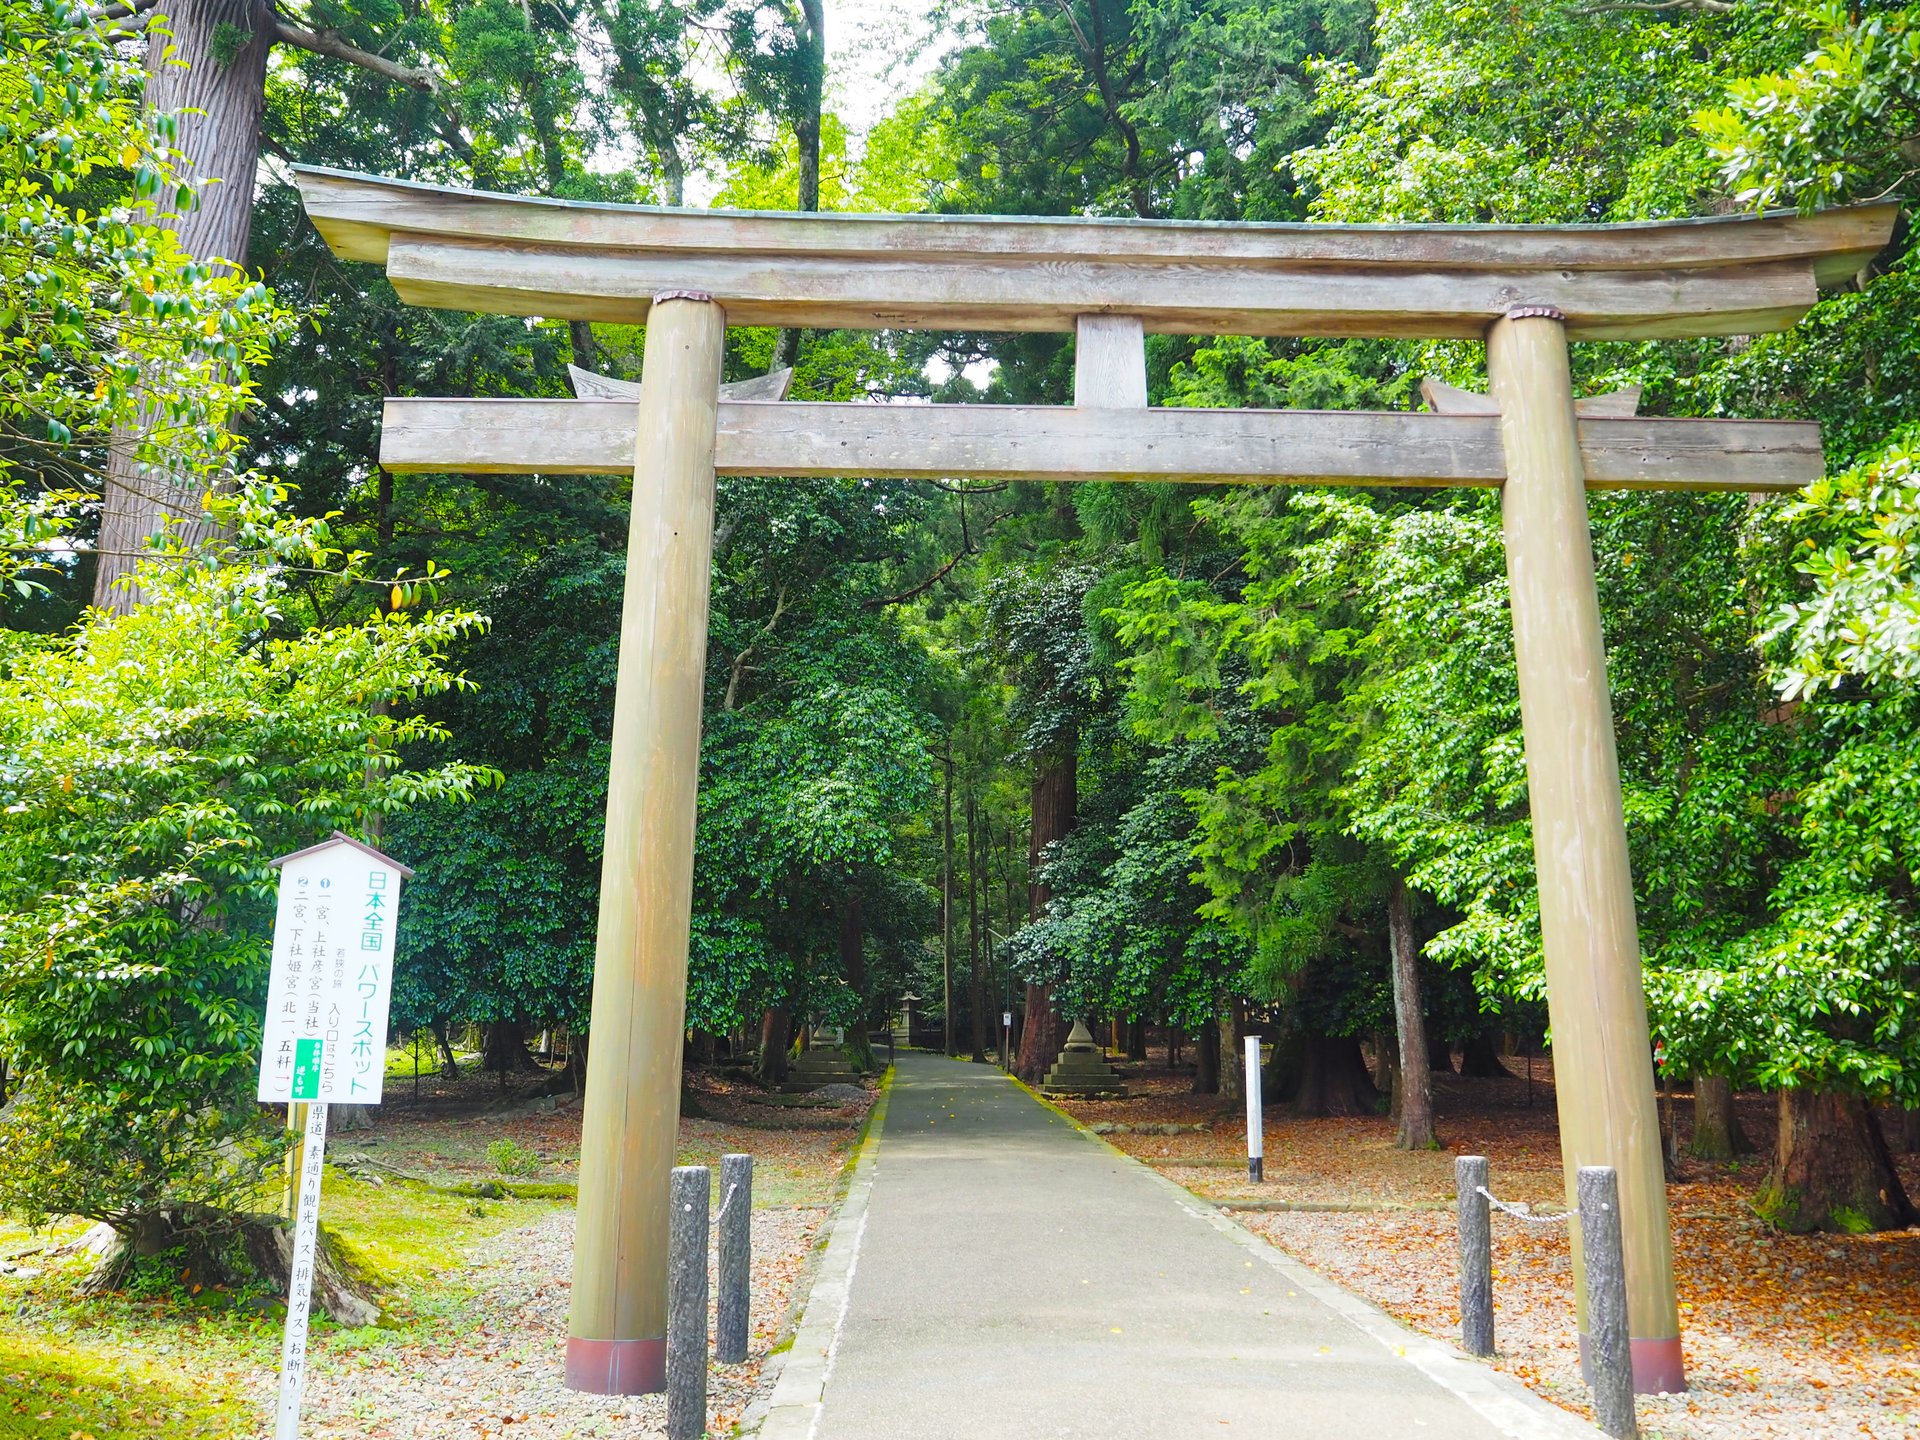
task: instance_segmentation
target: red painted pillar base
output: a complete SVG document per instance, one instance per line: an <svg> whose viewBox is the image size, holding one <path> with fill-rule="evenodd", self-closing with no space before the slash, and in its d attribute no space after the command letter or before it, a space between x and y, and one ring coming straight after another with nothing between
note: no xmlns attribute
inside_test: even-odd
<svg viewBox="0 0 1920 1440"><path fill-rule="evenodd" d="M666 1339L602 1340L568 1338L564 1381L568 1388L579 1392L613 1395L633 1395L663 1392L666 1388Z"/></svg>
<svg viewBox="0 0 1920 1440"><path fill-rule="evenodd" d="M1688 1389L1686 1378L1680 1337L1664 1339L1629 1339L1629 1346L1635 1391L1639 1394L1682 1393ZM1583 1331L1578 1337L1582 1375L1587 1378L1587 1356L1588 1338Z"/></svg>

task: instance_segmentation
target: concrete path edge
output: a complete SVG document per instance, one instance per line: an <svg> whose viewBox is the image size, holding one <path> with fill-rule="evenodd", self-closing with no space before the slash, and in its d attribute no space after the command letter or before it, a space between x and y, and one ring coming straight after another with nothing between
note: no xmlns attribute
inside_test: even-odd
<svg viewBox="0 0 1920 1440"><path fill-rule="evenodd" d="M790 1347L767 1361L767 1369L779 1366L763 1408L756 1402L743 1417L735 1434L766 1440L809 1440L816 1426L850 1294L872 1188L876 1154L884 1128L894 1073L889 1065L854 1162L852 1178L838 1211L830 1222L830 1233L806 1294Z"/></svg>
<svg viewBox="0 0 1920 1440"><path fill-rule="evenodd" d="M1460 1399L1511 1440L1605 1440L1595 1425L1545 1399L1517 1380L1443 1342L1410 1329L1378 1307L1299 1262L1213 1205L1118 1147L1011 1075L1008 1080L1093 1142L1140 1169L1154 1183L1164 1188L1183 1211L1222 1233L1258 1259L1287 1277L1289 1283L1317 1298L1372 1339L1411 1363L1432 1381Z"/></svg>

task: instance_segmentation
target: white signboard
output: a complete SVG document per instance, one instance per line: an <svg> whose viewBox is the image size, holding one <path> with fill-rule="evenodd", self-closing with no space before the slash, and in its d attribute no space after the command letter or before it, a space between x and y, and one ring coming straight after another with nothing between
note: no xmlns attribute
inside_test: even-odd
<svg viewBox="0 0 1920 1440"><path fill-rule="evenodd" d="M276 1440L297 1440L307 1361L307 1344L329 1103L374 1104L381 1102L397 911L401 882L414 872L367 845L336 831L331 839L273 862L281 870L258 1092L259 1101L307 1105L275 1433Z"/></svg>
<svg viewBox="0 0 1920 1440"><path fill-rule="evenodd" d="M257 1099L270 1103L304 1102L378 1104L382 1095L397 908L402 880L413 872L375 850L337 832L331 840L276 861L281 871Z"/></svg>

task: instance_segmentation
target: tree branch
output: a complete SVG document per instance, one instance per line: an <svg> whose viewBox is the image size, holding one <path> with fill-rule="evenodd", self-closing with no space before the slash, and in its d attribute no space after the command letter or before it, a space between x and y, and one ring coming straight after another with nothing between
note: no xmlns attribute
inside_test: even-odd
<svg viewBox="0 0 1920 1440"><path fill-rule="evenodd" d="M775 607L770 617L744 649L733 659L729 681L722 705L723 712L733 712L736 708L739 688L748 669L748 664L762 640L771 635L786 608L787 590L783 585L777 593Z"/></svg>
<svg viewBox="0 0 1920 1440"><path fill-rule="evenodd" d="M959 563L977 550L977 544L970 538L964 540L961 549L943 566L922 582L903 592L883 599L870 599L862 603L864 609L880 609L910 601L925 593L947 576ZM994 528L1012 512L1003 512L992 519L981 531L980 542L984 541Z"/></svg>
<svg viewBox="0 0 1920 1440"><path fill-rule="evenodd" d="M278 40L316 54L345 61L414 90L434 95L441 92L441 80L426 68L404 65L356 47L331 30L310 30L283 19L275 19L275 35Z"/></svg>

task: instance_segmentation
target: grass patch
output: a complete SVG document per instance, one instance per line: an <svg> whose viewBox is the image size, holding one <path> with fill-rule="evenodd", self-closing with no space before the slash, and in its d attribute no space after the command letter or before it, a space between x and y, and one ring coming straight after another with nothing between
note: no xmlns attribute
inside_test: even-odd
<svg viewBox="0 0 1920 1440"><path fill-rule="evenodd" d="M239 1440L254 1433L258 1419L251 1403L239 1392L175 1362L157 1361L90 1339L84 1347L0 1331L0 1436L25 1440L148 1440L163 1434L170 1440Z"/></svg>

